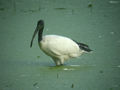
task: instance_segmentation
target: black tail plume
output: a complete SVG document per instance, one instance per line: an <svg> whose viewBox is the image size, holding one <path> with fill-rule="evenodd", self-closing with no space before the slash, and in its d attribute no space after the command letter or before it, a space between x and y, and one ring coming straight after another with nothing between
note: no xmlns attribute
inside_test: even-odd
<svg viewBox="0 0 120 90"><path fill-rule="evenodd" d="M83 43L79 43L76 41L75 41L78 45L80 49L84 50L85 51L89 52L94 51L90 49L89 46Z"/></svg>

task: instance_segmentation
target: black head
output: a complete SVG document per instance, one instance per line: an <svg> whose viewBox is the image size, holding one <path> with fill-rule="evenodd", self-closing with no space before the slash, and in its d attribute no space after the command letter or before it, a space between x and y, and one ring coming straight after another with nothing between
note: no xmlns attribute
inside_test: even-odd
<svg viewBox="0 0 120 90"><path fill-rule="evenodd" d="M40 26L44 25L44 21L43 20L39 20L37 23L37 26L42 25Z"/></svg>
<svg viewBox="0 0 120 90"><path fill-rule="evenodd" d="M35 37L38 32L38 40L40 41L42 38L42 34L44 27L44 21L43 20L39 20L37 23L37 26L34 32L31 42L30 47L32 47L33 40Z"/></svg>

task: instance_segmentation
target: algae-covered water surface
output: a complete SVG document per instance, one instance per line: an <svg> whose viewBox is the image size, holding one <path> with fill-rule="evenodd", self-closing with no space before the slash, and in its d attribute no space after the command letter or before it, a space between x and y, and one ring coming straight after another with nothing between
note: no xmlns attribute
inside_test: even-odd
<svg viewBox="0 0 120 90"><path fill-rule="evenodd" d="M120 90L120 59L119 55L120 51L120 19L120 1L118 0L58 0L16 0L1 0L0 3L0 63L0 90ZM53 34L65 36L82 43L88 44L93 51L89 53L83 55L78 58L74 58L68 61L62 66L55 66L53 60L42 52L39 47L37 37L35 39L33 43L33 47L30 49L30 42L38 20L43 19L45 22L44 35L49 34Z"/></svg>

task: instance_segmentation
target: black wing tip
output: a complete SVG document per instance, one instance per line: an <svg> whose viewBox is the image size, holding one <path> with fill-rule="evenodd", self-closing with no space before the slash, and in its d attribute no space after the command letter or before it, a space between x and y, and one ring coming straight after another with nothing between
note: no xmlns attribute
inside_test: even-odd
<svg viewBox="0 0 120 90"><path fill-rule="evenodd" d="M87 44L76 42L78 41L72 40L74 41L78 44L79 48L87 52L90 52L94 50L91 50Z"/></svg>
<svg viewBox="0 0 120 90"><path fill-rule="evenodd" d="M89 52L94 51L90 49L85 49L83 50Z"/></svg>
<svg viewBox="0 0 120 90"><path fill-rule="evenodd" d="M88 47L90 46L88 46L84 45L86 46L79 45L80 49L85 50L83 51L89 52L94 51Z"/></svg>

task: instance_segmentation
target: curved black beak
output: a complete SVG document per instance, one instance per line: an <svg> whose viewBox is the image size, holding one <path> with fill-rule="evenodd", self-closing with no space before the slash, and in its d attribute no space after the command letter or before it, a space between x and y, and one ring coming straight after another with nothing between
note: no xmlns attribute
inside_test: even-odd
<svg viewBox="0 0 120 90"><path fill-rule="evenodd" d="M38 30L37 26L32 37L31 44L30 42L30 47L32 47L33 41L38 31Z"/></svg>

